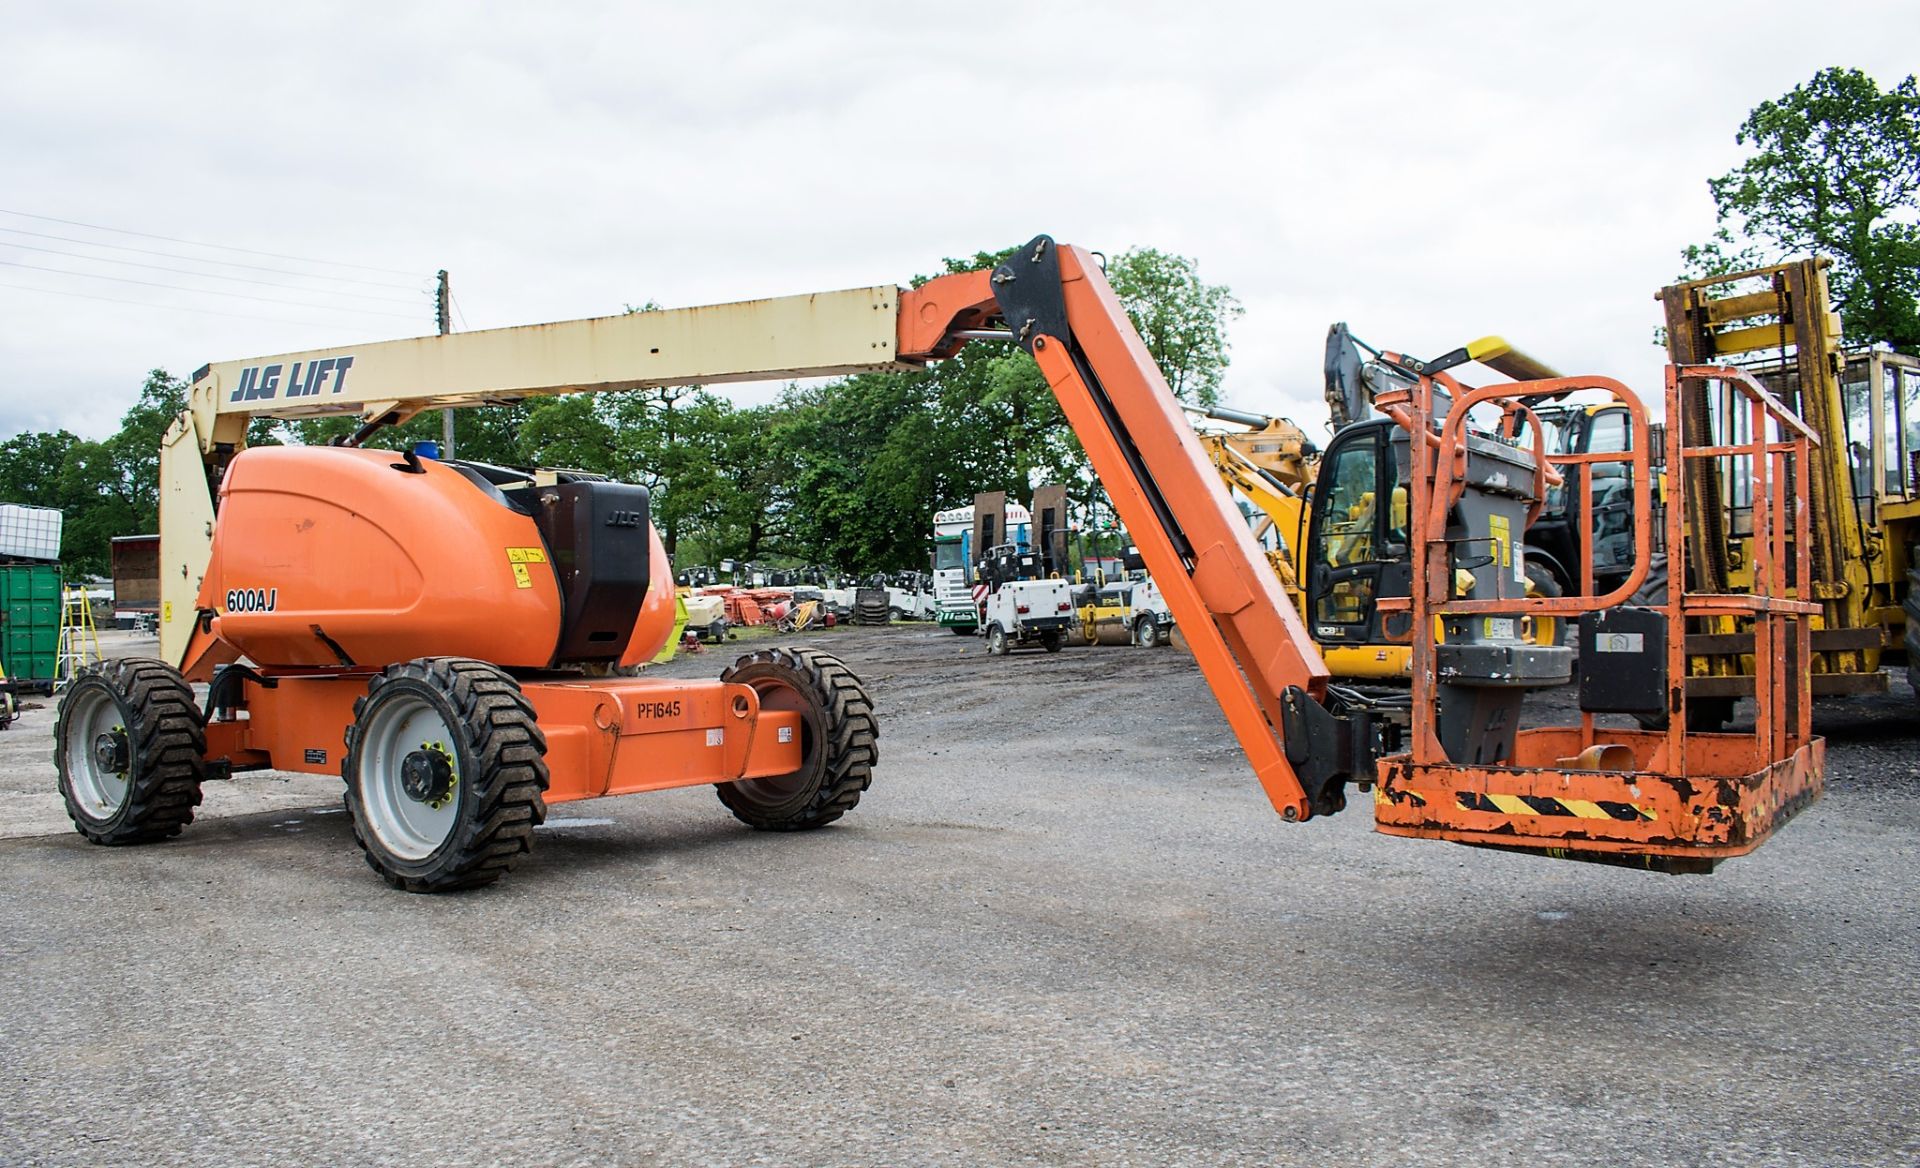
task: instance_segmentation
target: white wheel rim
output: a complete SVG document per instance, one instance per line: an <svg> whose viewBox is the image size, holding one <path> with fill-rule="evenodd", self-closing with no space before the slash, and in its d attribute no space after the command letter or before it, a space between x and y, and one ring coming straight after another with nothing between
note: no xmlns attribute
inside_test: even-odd
<svg viewBox="0 0 1920 1168"><path fill-rule="evenodd" d="M100 820L110 819L126 802L130 788L131 748L129 743L129 766L126 771L114 772L101 765L95 753L95 743L102 735L125 734L124 720L118 703L110 692L98 685L89 685L71 695L64 752L67 770L75 799L90 817Z"/></svg>
<svg viewBox="0 0 1920 1168"><path fill-rule="evenodd" d="M358 771L362 804L367 825L385 849L402 860L421 860L433 854L447 839L458 819L463 777L451 727L430 702L410 694L401 694L381 703L367 722L359 749ZM404 788L402 766L410 754L422 750L443 752L453 771L453 785L438 805L413 798Z"/></svg>

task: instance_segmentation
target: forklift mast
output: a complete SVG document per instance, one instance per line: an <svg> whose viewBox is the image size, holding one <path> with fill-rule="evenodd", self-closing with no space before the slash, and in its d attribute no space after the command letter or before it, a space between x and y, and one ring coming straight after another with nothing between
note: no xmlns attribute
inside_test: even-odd
<svg viewBox="0 0 1920 1168"><path fill-rule="evenodd" d="M1885 693L1890 678L1881 669L1882 651L1899 648L1909 581L1920 569L1913 561L1914 532L1920 529L1920 492L1912 491L1901 466L1903 403L1895 380L1870 361L1849 360L1841 345L1841 322L1830 303L1826 258L1813 258L1669 286L1657 294L1665 315L1668 350L1675 364L1738 363L1801 417L1820 441L1809 470L1813 520L1807 544L1795 547L1811 561L1810 596L1821 605L1821 625L1812 635L1814 694ZM1736 475L1714 476L1710 467L1691 468L1698 505L1686 513L1690 554L1684 567L1691 586L1746 587L1756 571L1752 489ZM1724 619L1694 639L1697 693L1731 698L1753 694L1751 634ZM1693 383L1681 405L1688 441L1741 441L1746 419L1723 383Z"/></svg>

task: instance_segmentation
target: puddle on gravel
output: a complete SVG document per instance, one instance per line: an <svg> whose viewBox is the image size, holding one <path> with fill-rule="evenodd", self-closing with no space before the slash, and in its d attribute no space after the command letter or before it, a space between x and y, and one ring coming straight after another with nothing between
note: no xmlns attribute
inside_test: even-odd
<svg viewBox="0 0 1920 1168"><path fill-rule="evenodd" d="M617 822L611 818L579 817L577 818L550 818L543 823L536 826L536 830L562 829L607 826Z"/></svg>

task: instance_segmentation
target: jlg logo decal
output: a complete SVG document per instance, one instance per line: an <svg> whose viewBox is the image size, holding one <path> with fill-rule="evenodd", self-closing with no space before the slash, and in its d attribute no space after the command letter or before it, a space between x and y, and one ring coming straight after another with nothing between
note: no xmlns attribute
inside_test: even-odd
<svg viewBox="0 0 1920 1168"><path fill-rule="evenodd" d="M337 394L344 390L347 374L356 359L352 354L308 362L293 362L290 370L281 364L245 367L240 372L237 385L230 396L230 401L273 399L277 397L291 398L320 395L332 379L331 392ZM287 375L283 386L282 379L283 371Z"/></svg>
<svg viewBox="0 0 1920 1168"><path fill-rule="evenodd" d="M271 612L277 608L277 588L269 589L243 589L229 590L226 594L226 608L229 613Z"/></svg>

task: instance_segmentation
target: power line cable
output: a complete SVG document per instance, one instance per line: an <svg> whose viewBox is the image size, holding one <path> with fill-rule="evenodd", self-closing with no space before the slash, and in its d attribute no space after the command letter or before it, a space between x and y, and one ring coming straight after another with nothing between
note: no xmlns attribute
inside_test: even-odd
<svg viewBox="0 0 1920 1168"><path fill-rule="evenodd" d="M450 290L449 295L449 299L455 315L459 322L462 331L470 331L470 327L464 318L464 314L459 305L456 296Z"/></svg>
<svg viewBox="0 0 1920 1168"><path fill-rule="evenodd" d="M355 284L378 288L417 292L425 291L417 286L306 272L242 263L236 261L179 255L174 253L32 231L16 228L0 226L0 232L100 248L206 264L292 276L304 279Z"/></svg>
<svg viewBox="0 0 1920 1168"><path fill-rule="evenodd" d="M199 278L214 279L335 296L359 298L366 301L410 305L414 302L392 297L375 296L364 293L311 288L277 282L244 277L202 272L109 257L88 256L54 249L0 240L0 246L92 262L110 263Z"/></svg>
<svg viewBox="0 0 1920 1168"><path fill-rule="evenodd" d="M320 309L328 311L407 319L416 319L412 315L292 300L186 287L97 273L78 272L4 260L0 260L1 265L70 276L132 284L200 295L209 295L267 303L273 303Z"/></svg>
<svg viewBox="0 0 1920 1168"><path fill-rule="evenodd" d="M337 261L319 259L204 242L112 227L0 208L0 213L97 230L194 246L305 263L325 265L411 277L416 273L399 270Z"/></svg>
<svg viewBox="0 0 1920 1168"><path fill-rule="evenodd" d="M332 329L338 329L341 325L310 321L236 313L186 306L167 305L100 296L84 293L14 284L0 281L0 288L9 288L41 294L50 294L110 303L179 312L184 312L233 318Z"/></svg>

